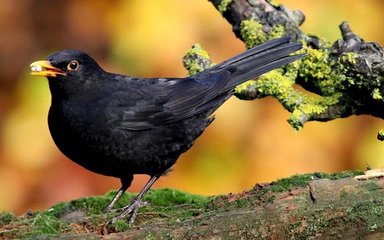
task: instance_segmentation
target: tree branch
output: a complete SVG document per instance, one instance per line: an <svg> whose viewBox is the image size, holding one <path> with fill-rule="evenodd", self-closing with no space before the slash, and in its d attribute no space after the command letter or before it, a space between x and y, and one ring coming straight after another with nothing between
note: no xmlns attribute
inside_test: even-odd
<svg viewBox="0 0 384 240"><path fill-rule="evenodd" d="M250 81L238 87L236 93L237 98L249 100L269 96L276 98L286 110L292 113L288 120L292 127L299 130L308 121L326 121L356 115L365 114L384 119L384 50L378 43L366 42L353 32L345 21L340 26L341 38L333 43L312 35L305 34L299 28L306 18L301 11L291 11L282 5L276 6L265 0L209 0L213 5L220 11L225 19L233 26L233 30L236 36L245 42L246 46L249 48L268 40L290 34L297 41L303 41L303 51L307 54L306 58L281 69L273 71L262 76L256 81ZM308 92L298 91L293 84L298 84ZM379 131L378 136L380 140L384 138L383 131ZM201 70L207 66L201 66ZM308 91L317 95L309 94Z"/></svg>

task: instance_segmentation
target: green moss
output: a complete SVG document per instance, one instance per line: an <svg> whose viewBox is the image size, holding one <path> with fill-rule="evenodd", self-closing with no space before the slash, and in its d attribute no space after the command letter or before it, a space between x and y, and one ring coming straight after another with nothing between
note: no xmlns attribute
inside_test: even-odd
<svg viewBox="0 0 384 240"><path fill-rule="evenodd" d="M205 69L211 66L212 66L212 62L211 62L209 53L202 48L199 44L194 44L190 50L188 50L183 58L183 62L184 66L188 71L190 75L193 75L204 70Z"/></svg>
<svg viewBox="0 0 384 240"><path fill-rule="evenodd" d="M84 211L88 216L98 214L102 214L105 208L110 202L115 195L117 191L111 191L102 196L96 196L78 199L67 202L59 203L53 206L47 210L47 214L54 217L59 218L69 213L80 210ZM121 198L116 205L116 208L120 208L128 204L135 195L129 193L125 193Z"/></svg>
<svg viewBox="0 0 384 240"><path fill-rule="evenodd" d="M372 191L380 189L380 188L376 181L368 180L361 186L362 190L363 188L366 194L370 194Z"/></svg>
<svg viewBox="0 0 384 240"><path fill-rule="evenodd" d="M30 237L34 236L43 235L55 235L60 233L61 231L62 223L56 218L43 213L38 213L33 219L33 221L31 225L31 228L26 235Z"/></svg>
<svg viewBox="0 0 384 240"><path fill-rule="evenodd" d="M362 172L356 171L347 171L349 172L331 173L315 173L299 175L295 175L288 178L283 178L271 183L271 190L275 192L278 192L285 191L292 188L297 187L301 187L305 186L311 181L321 179L328 179L333 180L340 179L357 176L362 174Z"/></svg>
<svg viewBox="0 0 384 240"><path fill-rule="evenodd" d="M8 224L13 220L16 218L14 214L9 212L1 212L0 215L0 225L4 225Z"/></svg>
<svg viewBox="0 0 384 240"><path fill-rule="evenodd" d="M221 14L222 14L226 11L228 6L232 1L233 0L222 0L218 6L218 9Z"/></svg>
<svg viewBox="0 0 384 240"><path fill-rule="evenodd" d="M198 215L205 211L207 202L210 200L209 197L197 195L194 195L170 189L162 189L160 190L152 190L147 193L144 200L151 203L143 207L144 208L140 211L144 214L154 212L158 212L160 218L166 218L171 221L180 221L189 217Z"/></svg>
<svg viewBox="0 0 384 240"><path fill-rule="evenodd" d="M148 232L144 239L147 240L153 240L157 239L155 235L151 232Z"/></svg>
<svg viewBox="0 0 384 240"><path fill-rule="evenodd" d="M237 199L236 202L237 207L240 208L244 208L242 207L246 206L246 201L243 199Z"/></svg>
<svg viewBox="0 0 384 240"><path fill-rule="evenodd" d="M114 227L117 232L122 232L128 230L130 226L127 220L123 219L121 219L117 220L117 221L113 223L111 227Z"/></svg>
<svg viewBox="0 0 384 240"><path fill-rule="evenodd" d="M157 206L166 206L164 207L173 206L179 204L205 203L208 201L208 198L205 196L189 194L184 192L179 191L165 188L166 189L153 190L149 191L145 196L144 200L149 201L152 205Z"/></svg>
<svg viewBox="0 0 384 240"><path fill-rule="evenodd" d="M366 231L371 232L378 228L384 228L384 206L383 202L372 201L368 201L363 203L357 203L350 209L346 210L347 215L344 217L345 221L357 222L358 221L361 225L366 226Z"/></svg>

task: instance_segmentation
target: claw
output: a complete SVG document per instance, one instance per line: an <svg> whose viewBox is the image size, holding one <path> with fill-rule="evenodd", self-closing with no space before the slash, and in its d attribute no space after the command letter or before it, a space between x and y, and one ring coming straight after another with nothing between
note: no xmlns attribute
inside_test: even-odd
<svg viewBox="0 0 384 240"><path fill-rule="evenodd" d="M146 184L141 191L137 196L137 197L132 200L131 204L121 209L122 211L122 212L107 222L105 226L107 226L116 222L116 221L124 218L129 214L131 215L129 219L129 223L132 224L134 221L136 217L139 208L142 206L146 205L148 203L142 201L144 196L153 184L161 175L159 174L151 177L151 178ZM120 189L119 191L114 198L110 204L106 209L107 211L111 211L120 196L118 196L124 192L119 193Z"/></svg>
<svg viewBox="0 0 384 240"><path fill-rule="evenodd" d="M145 205L148 203L144 202L141 202L141 200L136 198L135 198L130 205L120 209L115 209L118 210L122 210L122 212L118 215L113 218L109 221L108 221L106 225L112 224L116 222L118 220L123 219L128 215L130 214L131 215L129 218L128 222L131 224L133 223L136 217L138 211L140 207Z"/></svg>

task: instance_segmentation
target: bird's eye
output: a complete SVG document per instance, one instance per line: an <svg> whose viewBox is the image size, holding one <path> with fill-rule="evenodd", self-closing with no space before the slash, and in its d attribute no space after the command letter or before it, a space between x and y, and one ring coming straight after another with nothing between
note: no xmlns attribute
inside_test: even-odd
<svg viewBox="0 0 384 240"><path fill-rule="evenodd" d="M73 60L69 62L67 66L67 69L70 71L74 71L78 70L79 66L79 62L77 60Z"/></svg>

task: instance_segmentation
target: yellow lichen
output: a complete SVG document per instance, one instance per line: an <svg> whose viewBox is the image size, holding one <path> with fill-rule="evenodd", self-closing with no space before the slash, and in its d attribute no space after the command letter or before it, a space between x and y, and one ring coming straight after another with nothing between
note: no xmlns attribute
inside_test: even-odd
<svg viewBox="0 0 384 240"><path fill-rule="evenodd" d="M192 48L187 51L183 59L184 66L188 71L190 75L193 75L204 70L207 66L208 65L212 65L211 60L210 62L210 57L209 53L202 48L199 44L196 44L192 46Z"/></svg>
<svg viewBox="0 0 384 240"><path fill-rule="evenodd" d="M372 94L372 98L376 100L382 100L383 98L382 93L381 95L380 90L379 88L375 88L374 90L373 88Z"/></svg>
<svg viewBox="0 0 384 240"><path fill-rule="evenodd" d="M241 23L241 29L240 31L241 35L245 42L247 48L251 48L255 46L259 45L267 40L267 35L263 32L261 24L254 20L243 20Z"/></svg>
<svg viewBox="0 0 384 240"><path fill-rule="evenodd" d="M228 5L233 1L231 0L222 0L218 6L218 8L219 12L223 14L227 9Z"/></svg>

